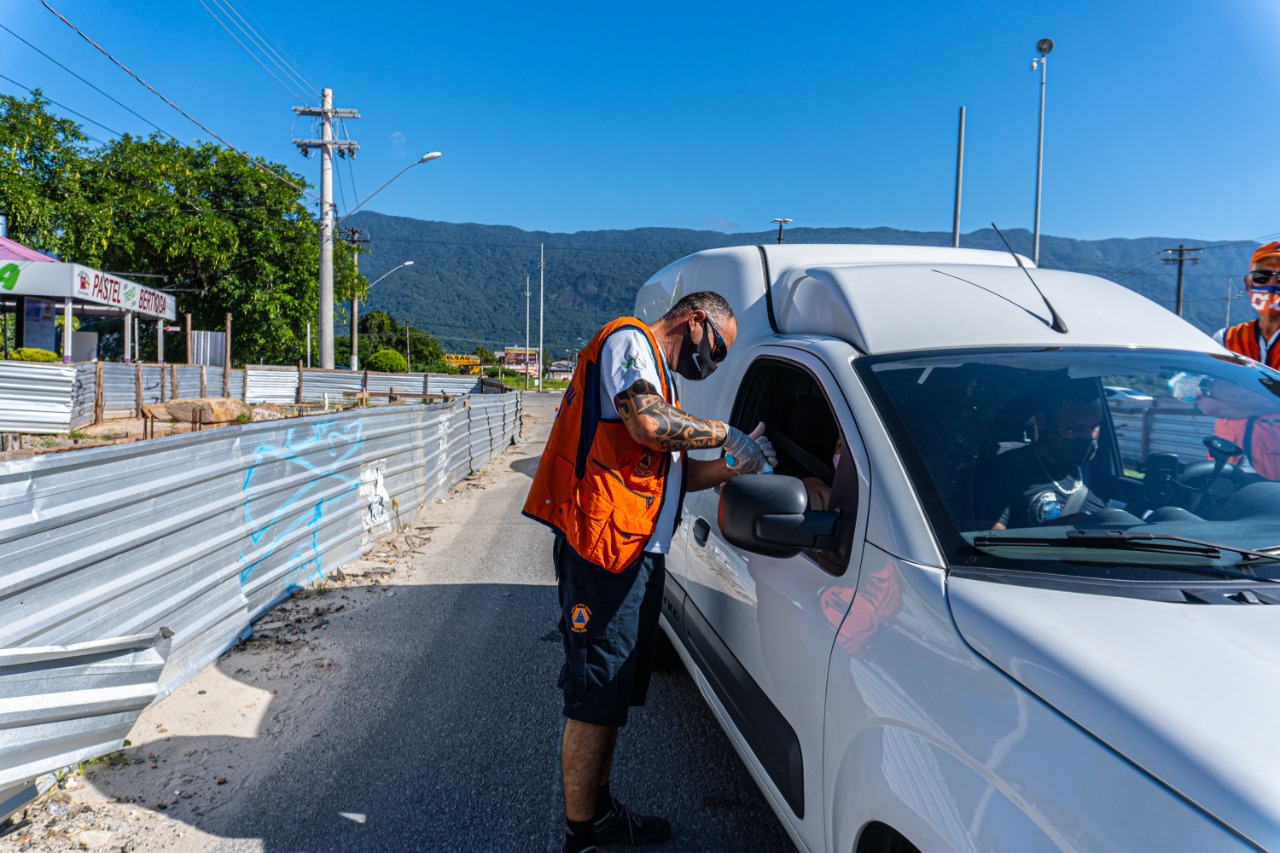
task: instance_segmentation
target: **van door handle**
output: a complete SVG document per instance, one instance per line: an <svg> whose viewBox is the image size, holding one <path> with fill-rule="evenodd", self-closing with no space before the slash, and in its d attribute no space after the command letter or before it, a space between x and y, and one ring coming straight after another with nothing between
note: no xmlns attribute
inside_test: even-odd
<svg viewBox="0 0 1280 853"><path fill-rule="evenodd" d="M696 543L700 546L705 546L710 532L710 524L703 518L698 518L693 525L693 535Z"/></svg>

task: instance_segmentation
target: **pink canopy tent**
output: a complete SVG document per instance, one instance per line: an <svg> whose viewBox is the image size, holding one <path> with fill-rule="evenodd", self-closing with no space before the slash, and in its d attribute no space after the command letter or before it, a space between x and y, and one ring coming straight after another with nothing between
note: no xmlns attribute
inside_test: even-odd
<svg viewBox="0 0 1280 853"><path fill-rule="evenodd" d="M0 237L0 260L17 261L26 261L60 263L57 260L21 244L6 237Z"/></svg>

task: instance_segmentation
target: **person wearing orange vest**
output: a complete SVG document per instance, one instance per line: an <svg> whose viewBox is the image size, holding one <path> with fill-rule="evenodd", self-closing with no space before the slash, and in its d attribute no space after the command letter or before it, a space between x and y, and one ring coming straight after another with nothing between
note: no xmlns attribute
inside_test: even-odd
<svg viewBox="0 0 1280 853"><path fill-rule="evenodd" d="M564 851L591 851L604 844L651 844L670 838L670 822L659 816L635 814L611 795L610 772L618 729L626 724L630 706L644 704L656 642L665 575L665 557L679 520L683 494L721 484L737 474L760 472L777 460L760 424L750 435L723 422L694 417L680 409L673 372L693 382L706 378L726 356L738 329L730 305L720 295L705 291L687 295L652 325L628 316L602 326L580 353L570 386L564 394L522 512L552 528L565 660L558 683L564 695L561 763L566 815ZM726 451L720 460L687 459L687 450L718 447Z"/></svg>
<svg viewBox="0 0 1280 853"><path fill-rule="evenodd" d="M1252 255L1250 272L1243 278L1251 304L1258 315L1256 319L1219 330L1213 338L1228 349L1280 371L1280 250L1280 242L1273 241L1258 248ZM1214 432L1244 448L1247 459L1258 474L1269 480L1280 480L1280 420L1272 416L1244 419L1217 419Z"/></svg>

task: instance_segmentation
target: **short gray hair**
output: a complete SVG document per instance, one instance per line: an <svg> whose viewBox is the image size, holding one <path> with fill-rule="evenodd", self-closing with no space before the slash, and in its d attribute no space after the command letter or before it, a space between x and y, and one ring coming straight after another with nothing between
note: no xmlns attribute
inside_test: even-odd
<svg viewBox="0 0 1280 853"><path fill-rule="evenodd" d="M669 322L695 310L702 310L710 317L713 323L723 325L734 319L734 313L728 302L720 295L711 291L700 291L685 296L674 305L662 316L661 321Z"/></svg>

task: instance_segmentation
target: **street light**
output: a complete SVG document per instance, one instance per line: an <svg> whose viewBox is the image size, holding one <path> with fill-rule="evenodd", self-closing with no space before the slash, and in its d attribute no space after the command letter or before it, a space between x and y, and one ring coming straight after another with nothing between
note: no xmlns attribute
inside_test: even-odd
<svg viewBox="0 0 1280 853"><path fill-rule="evenodd" d="M322 368L332 369L334 365L333 338L333 306L332 233L341 223L412 167L440 157L441 152L430 152L407 166L353 208L347 214L330 225L330 218L334 213L332 201L321 206L321 252L318 290L320 342L320 364ZM327 189L321 194L325 198L329 198Z"/></svg>
<svg viewBox="0 0 1280 853"><path fill-rule="evenodd" d="M358 297L352 297L352 310L350 344L351 342L350 366L352 371L358 370ZM404 262L388 271L367 286L366 291L388 276L402 268L413 265L414 261L410 260Z"/></svg>
<svg viewBox="0 0 1280 853"><path fill-rule="evenodd" d="M793 220L790 218L775 218L771 220L771 222L778 225L778 235L777 242L779 245L783 244L783 229L786 224L790 224Z"/></svg>
<svg viewBox="0 0 1280 853"><path fill-rule="evenodd" d="M407 166L395 175L362 201L350 210L341 219L337 220L337 224L339 224L358 210L389 185L410 169L417 165L431 161L442 156L442 152L431 152L424 155L420 158Z"/></svg>
<svg viewBox="0 0 1280 853"><path fill-rule="evenodd" d="M1042 38L1037 42L1036 49L1040 55L1032 61L1032 70L1041 70L1040 93L1039 131L1037 165L1033 244L1032 262L1038 265L1039 259L1040 224L1044 129L1045 99L1047 56L1054 48L1054 41L1049 38Z"/></svg>

